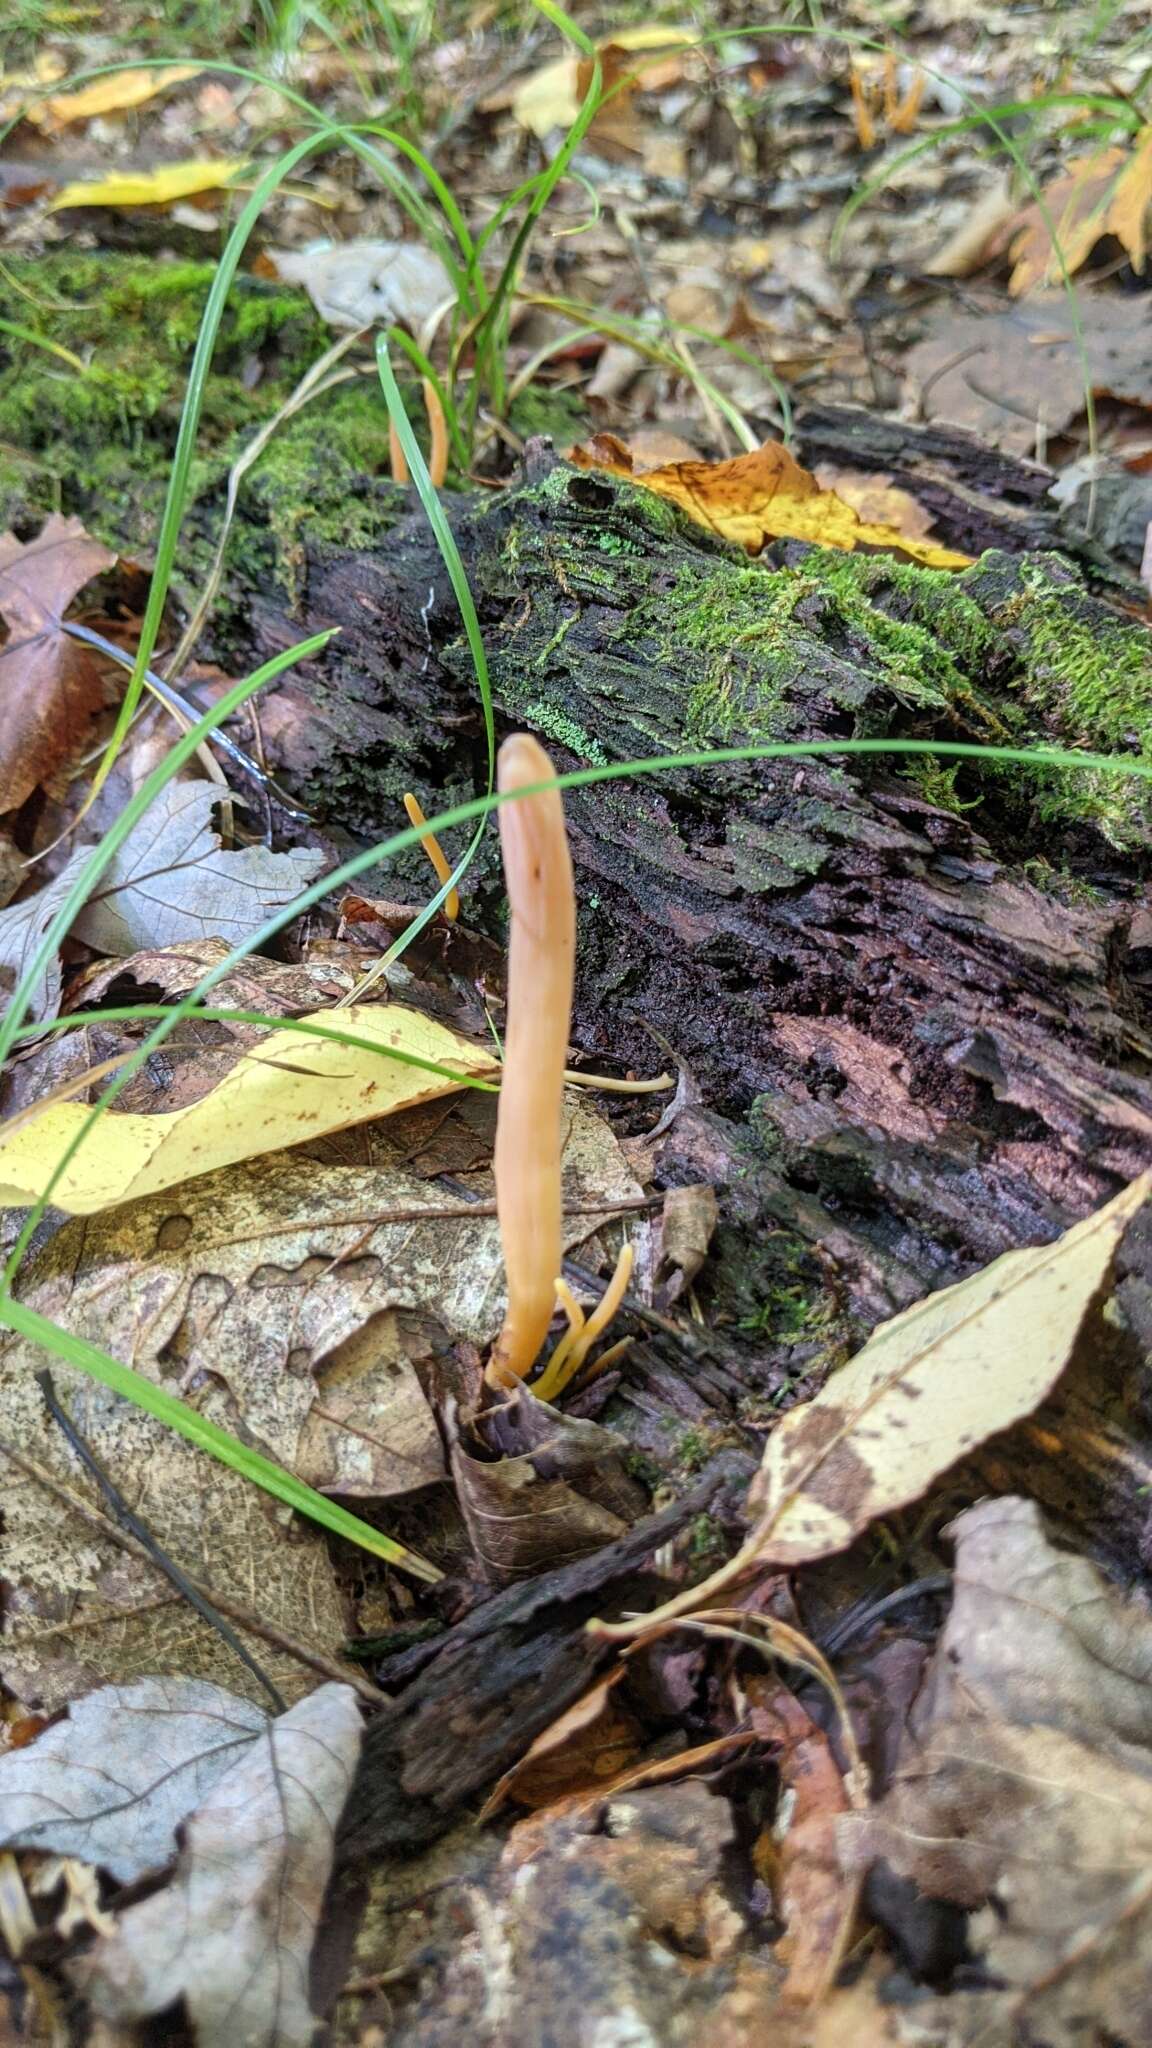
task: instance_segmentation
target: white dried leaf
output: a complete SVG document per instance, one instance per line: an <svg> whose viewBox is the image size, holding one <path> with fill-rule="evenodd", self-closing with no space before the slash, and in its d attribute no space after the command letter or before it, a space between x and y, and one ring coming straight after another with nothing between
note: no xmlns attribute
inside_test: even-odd
<svg viewBox="0 0 1152 2048"><path fill-rule="evenodd" d="M199 781L168 784L126 841L75 922L75 934L99 952L124 957L141 948L216 937L234 942L249 935L269 914L290 901L318 874L323 856L303 849L276 854L259 845L224 852L209 820L220 796L215 784Z"/></svg>
<svg viewBox="0 0 1152 2048"><path fill-rule="evenodd" d="M273 910L288 902L316 876L323 861L319 854L300 849L278 854L259 846L224 852L209 820L220 794L212 782L196 781L168 785L128 837L73 924L76 935L98 951L121 957L142 949L218 937L232 943L249 935ZM44 890L0 910L0 987L14 988L92 853L89 847L78 851ZM33 1021L56 1013L61 981L59 962L53 959L43 973L27 1011Z"/></svg>
<svg viewBox="0 0 1152 2048"><path fill-rule="evenodd" d="M322 320L344 331L401 324L418 334L435 313L455 298L454 288L440 258L418 244L362 239L336 245L322 243L298 251L268 250L281 279L304 286Z"/></svg>
<svg viewBox="0 0 1152 2048"><path fill-rule="evenodd" d="M47 1729L32 1745L0 1756L0 1846L51 1851L102 1867L121 1883L130 1883L169 1864L176 1852L175 1829L203 1800L267 1724L267 1716L256 1707L215 1685L191 1679L148 1678L128 1687L106 1686L71 1704L66 1718Z"/></svg>
<svg viewBox="0 0 1152 2048"><path fill-rule="evenodd" d="M142 2021L183 1999L194 2035L203 2048L310 2048L318 2024L308 1997L310 1953L332 1858L336 1824L348 1795L360 1748L361 1724L354 1693L347 1687L329 1683L268 1726L189 1819L175 1874L169 1886L121 1914L115 1935L101 1939L70 1970L98 2017L117 2022Z"/></svg>

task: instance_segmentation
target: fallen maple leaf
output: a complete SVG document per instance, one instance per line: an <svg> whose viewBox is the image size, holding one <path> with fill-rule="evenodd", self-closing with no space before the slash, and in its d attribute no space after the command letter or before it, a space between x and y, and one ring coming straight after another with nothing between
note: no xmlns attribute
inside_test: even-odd
<svg viewBox="0 0 1152 2048"><path fill-rule="evenodd" d="M860 519L869 524L885 526L906 540L926 541L933 522L933 516L911 493L894 483L891 474L836 467L830 464L819 464L814 474L822 489L833 492L854 510Z"/></svg>
<svg viewBox="0 0 1152 2048"><path fill-rule="evenodd" d="M56 129L102 115L124 111L146 103L171 86L198 75L203 66L183 64L156 68L123 69L95 79L76 91L53 96L29 107L25 118L44 129Z"/></svg>
<svg viewBox="0 0 1152 2048"><path fill-rule="evenodd" d="M1061 261L1069 276L1079 270L1103 235L1111 234L1122 244L1135 270L1143 270L1146 252L1146 217L1152 197L1152 125L1141 129L1130 152L1117 145L1073 161L1042 190L1041 201L1022 210L1001 241L1007 243L1014 266L1008 287L1012 296L1019 296L1038 284L1056 284L1062 279Z"/></svg>
<svg viewBox="0 0 1152 2048"><path fill-rule="evenodd" d="M116 563L117 555L86 533L81 520L52 514L34 540L23 544L10 531L0 537L0 612L9 630L0 656L0 809L15 810L75 748L103 700L102 676L91 651L70 638L62 629L63 614L84 584Z"/></svg>
<svg viewBox="0 0 1152 2048"><path fill-rule="evenodd" d="M352 1046L339 1037L310 1036L299 1028L272 1032L260 1045L242 1054L233 1070L209 1094L175 1112L152 1115L106 1113L94 1143L81 1144L53 1187L52 1204L73 1214L87 1214L173 1186L217 1168L388 1115L404 1107L452 1093L472 1077L492 1077L500 1071L494 1055L419 1012L391 1005L351 1007L335 1015L324 1010L299 1021L368 1042ZM84 1104L55 1103L0 1138L0 1206L36 1201L92 1112ZM449 1068L442 1074L408 1062L413 1059Z"/></svg>
<svg viewBox="0 0 1152 2048"><path fill-rule="evenodd" d="M604 433L570 451L569 460L579 468L601 470L630 480L679 506L697 523L755 555L773 538L792 538L850 551L862 545L897 549L926 567L961 568L969 565L972 557L909 535L893 527L865 522L836 492L827 490L778 443L770 441L742 456L718 462L678 462L636 474L630 449L614 435Z"/></svg>
<svg viewBox="0 0 1152 2048"><path fill-rule="evenodd" d="M149 205L163 205L207 191L225 188L248 168L246 158L189 159L145 173L116 173L91 182L72 182L61 187L49 205L51 211L80 207L101 206L115 209Z"/></svg>

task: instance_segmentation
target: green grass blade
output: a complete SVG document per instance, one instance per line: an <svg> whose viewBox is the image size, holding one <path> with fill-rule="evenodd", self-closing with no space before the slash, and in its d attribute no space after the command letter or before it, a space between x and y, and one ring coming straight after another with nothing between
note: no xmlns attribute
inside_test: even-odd
<svg viewBox="0 0 1152 2048"><path fill-rule="evenodd" d="M5 318L0 318L0 332L8 335L17 340L51 354L61 360L81 376L90 375L90 366L84 363L82 359L64 346L20 324Z"/></svg>
<svg viewBox="0 0 1152 2048"><path fill-rule="evenodd" d="M84 1373L131 1402L252 1483L329 1530L431 1585L443 1576L434 1566L328 1499L155 1384L23 1304L8 1298L0 1300L0 1323L43 1348L62 1363Z"/></svg>
<svg viewBox="0 0 1152 2048"><path fill-rule="evenodd" d="M298 164L325 144L323 134L307 137L279 158L258 182L244 206L225 247L209 293L189 374L156 550L156 557L134 665L113 732L94 778L91 796L95 796L103 785L131 725L145 687L145 672L152 662L167 599L179 533L188 500L191 467L210 364L226 299L250 234L271 195Z"/></svg>
<svg viewBox="0 0 1152 2048"><path fill-rule="evenodd" d="M487 783L489 795L494 787L496 751L494 709L485 645L469 582L453 534L408 419L391 364L386 336L379 336L376 345L376 358L384 397L412 477L447 570L462 617L482 707L487 751ZM381 968L399 957L425 927L468 870L482 840L488 816L484 812L461 860L424 909L382 958Z"/></svg>
<svg viewBox="0 0 1152 2048"><path fill-rule="evenodd" d="M7 1059L38 981L70 929L73 920L134 826L138 823L157 796L206 738L252 695L293 663L321 650L333 635L329 630L276 655L251 676L234 685L199 721L184 732L126 805L96 847L43 936L0 1021L0 1066Z"/></svg>

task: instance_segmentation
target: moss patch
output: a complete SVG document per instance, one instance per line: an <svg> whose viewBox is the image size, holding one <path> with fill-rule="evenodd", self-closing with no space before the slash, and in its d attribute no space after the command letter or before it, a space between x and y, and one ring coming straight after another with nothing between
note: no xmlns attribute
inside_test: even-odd
<svg viewBox="0 0 1152 2048"><path fill-rule="evenodd" d="M84 374L34 342L0 332L0 525L31 528L51 509L79 515L91 530L127 552L146 553L155 540L186 393L189 366L216 266L97 254L63 253L35 263L9 261L0 272L0 316L81 357ZM295 597L305 528L311 543L367 549L379 544L405 503L389 482L388 419L375 377L357 376L322 394L277 428L244 482L228 557L232 583L222 616L250 590L276 582L290 601ZM192 501L181 544L177 573L186 590L193 590L207 566L218 534L228 471L260 427L277 415L304 373L331 343L303 292L240 275L229 294L208 375L192 476Z"/></svg>
<svg viewBox="0 0 1152 2048"><path fill-rule="evenodd" d="M1090 597L1072 565L1056 555L1021 558L992 552L960 576L874 556L783 543L756 562L716 540L658 497L606 476L559 466L539 483L507 495L478 520L481 584L509 607L491 647L498 694L511 716L524 716L583 761L609 756L624 759L695 747L845 737L1152 752L1152 636ZM1028 845L1030 832L1052 821L1094 827L1120 848L1148 844L1152 795L1147 786L1109 776L952 761L941 755L914 765L896 760L881 771L915 781L932 804ZM793 804L790 837L769 816L754 845L727 848L741 888L777 890L818 869L829 839L854 833L849 809L807 817ZM744 797L760 787L760 771L734 765L711 772L709 787ZM835 791L839 771L822 768L822 788ZM670 780L686 794L697 787L686 773Z"/></svg>

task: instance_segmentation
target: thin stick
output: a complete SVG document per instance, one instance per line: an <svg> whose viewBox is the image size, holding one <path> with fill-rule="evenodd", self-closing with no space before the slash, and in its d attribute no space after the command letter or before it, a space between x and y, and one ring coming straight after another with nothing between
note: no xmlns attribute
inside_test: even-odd
<svg viewBox="0 0 1152 2048"><path fill-rule="evenodd" d="M299 1641L231 1595L186 1572L187 1581L231 1619L321 1675L351 1685L369 1704L385 1704L390 1696L361 1675L320 1650ZM42 1465L0 1437L0 1455L61 1502L64 1507L135 1559L160 1570L148 1549Z"/></svg>
<svg viewBox="0 0 1152 2048"><path fill-rule="evenodd" d="M149 1554L151 1560L208 1625L217 1632L271 1699L278 1715L286 1711L286 1702L268 1675L208 1598L201 1594L175 1562L162 1549L144 1522L132 1511L57 1398L51 1370L43 1369L35 1373L46 1407L81 1462L96 1481L117 1517Z"/></svg>

